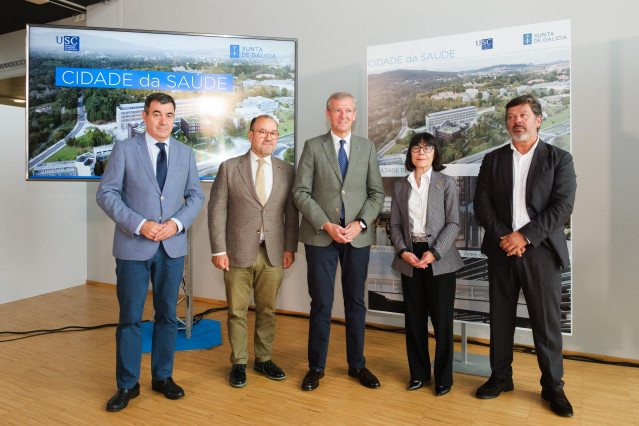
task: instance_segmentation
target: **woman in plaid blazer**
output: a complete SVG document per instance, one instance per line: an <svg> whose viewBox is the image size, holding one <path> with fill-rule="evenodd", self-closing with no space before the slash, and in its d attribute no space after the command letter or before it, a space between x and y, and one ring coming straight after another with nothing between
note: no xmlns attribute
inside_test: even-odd
<svg viewBox="0 0 639 426"><path fill-rule="evenodd" d="M458 192L455 179L440 172L443 168L441 152L434 136L428 133L419 133L411 141L407 151L405 165L410 174L395 183L391 209L391 238L396 254L391 267L401 273L405 307L406 341L410 373L409 390L415 390L430 382L431 374L428 347L428 314L433 325L436 342L434 371L436 396L448 394L453 383L452 371L453 353L453 317L456 279L455 272L464 264L454 244L460 229L459 223Z"/></svg>

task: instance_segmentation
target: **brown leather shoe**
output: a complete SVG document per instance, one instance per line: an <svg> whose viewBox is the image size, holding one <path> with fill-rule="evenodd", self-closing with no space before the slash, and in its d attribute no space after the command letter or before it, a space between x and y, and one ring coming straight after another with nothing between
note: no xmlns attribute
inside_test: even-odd
<svg viewBox="0 0 639 426"><path fill-rule="evenodd" d="M315 370L313 369L309 369L304 378L302 384L302 390L309 391L316 389L319 385L319 379L324 377L324 371Z"/></svg>
<svg viewBox="0 0 639 426"><path fill-rule="evenodd" d="M376 376L365 367L361 368L362 369L357 370L349 366L348 375L351 377L359 379L360 383L364 386L370 388L378 388L381 386L379 381Z"/></svg>

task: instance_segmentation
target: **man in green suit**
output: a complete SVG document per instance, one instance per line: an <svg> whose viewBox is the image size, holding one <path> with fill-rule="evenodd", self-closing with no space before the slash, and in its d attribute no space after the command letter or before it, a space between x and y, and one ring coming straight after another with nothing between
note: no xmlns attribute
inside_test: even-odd
<svg viewBox="0 0 639 426"><path fill-rule="evenodd" d="M308 269L307 276L311 304L308 346L309 369L302 383L302 390L312 390L319 386L319 380L324 374L328 347L337 263L341 264L346 326L348 374L352 377L358 378L361 384L370 388L380 388L379 380L367 369L363 353L366 310L364 294L371 244L375 243L375 233L372 224L381 209L385 195L374 144L369 140L351 134L351 128L357 113L355 100L349 93L340 92L330 95L326 105L326 116L332 127L328 133L306 141L298 167L298 171L292 192L295 203L303 217L298 238L305 246Z"/></svg>

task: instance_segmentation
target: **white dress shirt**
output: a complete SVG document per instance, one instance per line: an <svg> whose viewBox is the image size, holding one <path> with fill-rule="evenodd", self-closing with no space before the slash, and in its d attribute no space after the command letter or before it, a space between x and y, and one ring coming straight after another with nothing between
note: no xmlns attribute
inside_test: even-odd
<svg viewBox="0 0 639 426"><path fill-rule="evenodd" d="M527 153L522 155L515 147L511 140L511 148L513 151L513 218L512 227L515 232L530 222L530 218L527 212L526 201L526 182L533 156L539 140L539 136L534 145Z"/></svg>
<svg viewBox="0 0 639 426"><path fill-rule="evenodd" d="M411 236L418 237L424 237L427 235L426 230L427 223L428 197L429 186L432 173L432 167L425 173L421 175L419 188L418 188L414 170L408 175L408 181L412 187L409 195L408 206L410 229Z"/></svg>
<svg viewBox="0 0 639 426"><path fill-rule="evenodd" d="M145 139L150 157L154 173L155 175L157 172L156 168L157 166L157 158L160 152L160 148L155 144L160 143L160 141L155 140L152 136L145 132ZM177 233L181 233L184 228L182 224L179 220L175 218L170 219L175 222L177 226ZM168 168L169 148L169 139L161 142L165 143L165 147L167 166ZM140 230L143 225L146 221L146 219L143 219L136 229L135 234L140 236Z"/></svg>
<svg viewBox="0 0 639 426"><path fill-rule="evenodd" d="M350 159L350 144L351 134L353 133L350 133L343 138L341 138L334 134L332 130L331 129L331 134L334 144L336 152L337 158L339 158L340 142L341 140L345 140L344 147L344 149L346 153L347 159Z"/></svg>

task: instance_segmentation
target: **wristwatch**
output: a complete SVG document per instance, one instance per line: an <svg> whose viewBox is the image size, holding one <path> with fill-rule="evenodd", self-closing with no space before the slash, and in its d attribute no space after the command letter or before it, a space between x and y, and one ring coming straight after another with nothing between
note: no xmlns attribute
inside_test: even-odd
<svg viewBox="0 0 639 426"><path fill-rule="evenodd" d="M367 224L366 223L362 218L358 218L357 220L362 228L362 229L366 229L367 228Z"/></svg>

